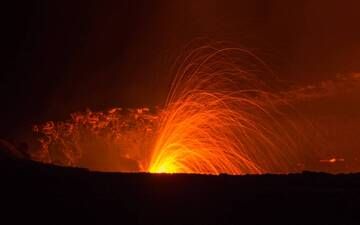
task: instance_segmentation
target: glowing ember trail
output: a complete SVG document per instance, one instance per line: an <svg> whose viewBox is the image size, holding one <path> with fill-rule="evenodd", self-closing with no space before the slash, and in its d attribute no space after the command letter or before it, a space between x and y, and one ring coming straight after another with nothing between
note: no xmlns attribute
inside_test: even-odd
<svg viewBox="0 0 360 225"><path fill-rule="evenodd" d="M81 166L99 170L134 171L144 171L154 173L193 173L216 174L222 173L237 174L296 171L300 157L295 139L300 137L295 126L282 109L290 107L279 95L271 94L270 87L249 72L254 68L241 66L244 62L243 54L256 58L244 50L229 48L217 49L207 46L192 51L177 69L164 109L151 113L149 109L128 110L114 109L107 112L95 112L75 113L69 121L56 123L52 122L33 127L40 137L41 149L33 156L36 160L68 166Z"/></svg>
<svg viewBox="0 0 360 225"><path fill-rule="evenodd" d="M230 60L228 56L238 52L245 54L238 49L225 49L219 50L208 48L202 48L195 51L191 54L180 68L174 79L164 112L159 123L155 144L153 149L149 166L149 171L159 173L203 173L212 174L227 173L231 174L260 173L268 171L289 171L290 167L286 162L292 162L291 155L296 147L285 131L286 126L290 125L282 116L275 106L275 102L279 102L277 98L264 90L264 85L259 83L255 77L248 73L235 62Z"/></svg>

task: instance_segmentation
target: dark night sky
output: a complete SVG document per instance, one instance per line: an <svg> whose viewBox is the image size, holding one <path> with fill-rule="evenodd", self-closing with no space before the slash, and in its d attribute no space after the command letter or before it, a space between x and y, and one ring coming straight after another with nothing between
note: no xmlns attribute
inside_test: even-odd
<svg viewBox="0 0 360 225"><path fill-rule="evenodd" d="M360 71L360 45L359 12L360 4L358 0L338 1L321 0L317 1L258 0L234 1L207 0L167 1L130 0L126 1L34 1L9 2L1 7L1 49L2 59L0 84L1 94L1 122L0 137L10 137L17 133L29 130L31 124L51 119L66 119L71 112L89 108L99 110L115 106L131 107L159 105L165 97L169 80L171 76L168 72L172 64L184 47L196 38L205 38L218 41L230 41L241 47L246 47L263 59L283 79L301 83L330 78L339 73Z"/></svg>

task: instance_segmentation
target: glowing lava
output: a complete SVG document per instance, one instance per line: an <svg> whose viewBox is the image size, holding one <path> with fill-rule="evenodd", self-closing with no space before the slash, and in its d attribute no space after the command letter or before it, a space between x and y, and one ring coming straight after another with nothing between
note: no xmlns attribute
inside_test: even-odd
<svg viewBox="0 0 360 225"><path fill-rule="evenodd" d="M34 158L41 161L70 166L82 166L97 170L144 171L155 173L193 173L216 174L222 173L239 174L294 171L299 159L297 143L294 141L296 130L293 124L279 108L288 105L280 97L268 91L268 87L250 72L252 67L243 68L243 58L236 56L245 54L243 50L230 48L217 49L207 46L192 51L177 69L164 109L151 114L148 109L131 110L126 112L116 109L105 112L74 113L70 121L55 123L51 122L34 128L40 136L41 148ZM128 164L135 165L129 169Z"/></svg>
<svg viewBox="0 0 360 225"><path fill-rule="evenodd" d="M289 171L293 162L292 156L296 150L296 146L290 137L288 132L292 129L291 124L282 115L275 104L279 104L279 98L265 91L266 87L244 69L238 66L237 62L229 60L229 56L239 52L243 54L240 49L222 49L200 48L191 53L178 71L172 84L171 89L164 112L160 120L148 170L157 173L194 173L217 174L221 173L236 174Z"/></svg>

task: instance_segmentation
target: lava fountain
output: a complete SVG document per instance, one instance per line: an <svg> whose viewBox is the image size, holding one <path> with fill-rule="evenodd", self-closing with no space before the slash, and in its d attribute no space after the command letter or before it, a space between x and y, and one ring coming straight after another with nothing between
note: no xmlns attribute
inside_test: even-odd
<svg viewBox="0 0 360 225"><path fill-rule="evenodd" d="M41 145L40 149L33 156L34 160L69 166L82 166L97 170L138 171L157 173L248 174L271 172L283 172L296 171L299 157L296 126L284 111L290 108L288 103L271 89L268 84L257 77L253 66L249 63L244 67L244 55L253 59L258 63L262 62L248 52L234 48L216 48L205 46L194 50L178 65L164 107L153 112L147 108L132 110L112 109L105 112L94 112L90 111L72 114L71 119L64 122L49 122L34 127Z"/></svg>
<svg viewBox="0 0 360 225"><path fill-rule="evenodd" d="M258 173L269 171L289 171L291 166L287 162L294 163L291 158L296 148L295 142L290 138L288 131L293 125L279 111L280 98L269 92L265 91L267 87L245 69L240 67L235 58L228 58L237 54L249 54L239 49L226 48L221 50L205 47L196 50L190 54L178 71L172 84L164 112L160 120L149 166L149 172L192 173L208 173L212 174L227 173L233 174Z"/></svg>

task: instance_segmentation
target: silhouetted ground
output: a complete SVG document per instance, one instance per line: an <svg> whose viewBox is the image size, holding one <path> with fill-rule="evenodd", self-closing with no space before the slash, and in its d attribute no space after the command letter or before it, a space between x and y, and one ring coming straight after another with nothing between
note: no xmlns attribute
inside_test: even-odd
<svg viewBox="0 0 360 225"><path fill-rule="evenodd" d="M217 176L195 175L165 175L109 173L91 172L84 169L66 168L26 161L8 157L0 157L1 199L1 216L2 224L155 224L192 224L196 225L213 224L285 224L289 225L300 224L360 224L360 174L336 175L306 172L301 174L279 175L233 176L223 175Z"/></svg>

